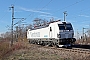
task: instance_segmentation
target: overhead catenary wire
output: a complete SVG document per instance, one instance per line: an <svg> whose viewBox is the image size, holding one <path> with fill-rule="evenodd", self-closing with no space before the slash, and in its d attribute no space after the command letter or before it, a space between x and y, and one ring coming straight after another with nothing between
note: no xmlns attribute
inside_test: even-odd
<svg viewBox="0 0 90 60"><path fill-rule="evenodd" d="M42 8L40 11L50 4L52 0L51 0L43 7Z"/></svg>
<svg viewBox="0 0 90 60"><path fill-rule="evenodd" d="M88 15L86 15L87 14L89 14L88 10L89 11L90 11L89 7L90 8L89 6L88 8L82 9L79 11L78 10L79 15L72 17L70 18L74 19L81 16L82 17L88 17L89 19L90 16ZM77 13L73 13L73 15L75 14ZM84 15L83 12L84 13L86 14ZM86 11L86 9L87 9L87 10Z"/></svg>
<svg viewBox="0 0 90 60"><path fill-rule="evenodd" d="M37 11L42 11L44 8L50 4L52 0L50 0L48 3L39 10ZM26 19L33 14L34 14L34 12L30 14L26 17Z"/></svg>
<svg viewBox="0 0 90 60"><path fill-rule="evenodd" d="M65 7L58 10L53 13L55 13L59 12L61 10L68 8L77 4L85 0L79 0L81 1L76 1L76 2ZM38 11L40 11L47 6L49 5L47 4L50 4L52 0L51 0L40 10Z"/></svg>
<svg viewBox="0 0 90 60"><path fill-rule="evenodd" d="M74 3L63 8L57 11L54 12L57 12L61 10L72 6L80 2L84 1L85 0L81 0L79 1L78 1ZM46 5L39 10L40 11L51 3L52 0L50 0ZM35 13L36 12L33 12L26 17L27 18ZM4 16L6 16L5 14L0 20L4 18ZM15 5L16 1L16 0L14 2ZM41 4L42 1L44 0L40 1ZM38 3L37 7L39 5Z"/></svg>
<svg viewBox="0 0 90 60"><path fill-rule="evenodd" d="M54 12L55 13L59 12L61 10L68 8L77 4L85 0L79 0L81 1L76 1L76 2L72 4L60 9Z"/></svg>
<svg viewBox="0 0 90 60"><path fill-rule="evenodd" d="M51 0L49 2L39 10L37 11L41 11L53 1Z"/></svg>
<svg viewBox="0 0 90 60"><path fill-rule="evenodd" d="M29 14L26 18L26 19L33 14L35 13L33 12ZM43 0L39 1L41 2L36 6L36 9L39 5Z"/></svg>
<svg viewBox="0 0 90 60"><path fill-rule="evenodd" d="M6 12L0 19L0 22L7 14Z"/></svg>
<svg viewBox="0 0 90 60"><path fill-rule="evenodd" d="M29 15L32 15L31 19L32 19L35 13L36 12L33 12ZM40 3L41 4L43 0L41 0L36 7L37 9ZM29 17L29 16L28 15L28 17Z"/></svg>
<svg viewBox="0 0 90 60"><path fill-rule="evenodd" d="M84 1L85 0L81 0L77 1L74 3L62 8L52 13L56 13L60 11L61 10L71 7ZM76 16L73 18L78 18ZM82 11L84 10L79 10ZM74 13L73 12L73 14L74 14Z"/></svg>

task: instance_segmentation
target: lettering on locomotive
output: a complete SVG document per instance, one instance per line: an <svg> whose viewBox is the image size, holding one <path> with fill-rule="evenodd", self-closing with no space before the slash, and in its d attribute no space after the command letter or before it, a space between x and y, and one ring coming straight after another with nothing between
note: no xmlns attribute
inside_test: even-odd
<svg viewBox="0 0 90 60"><path fill-rule="evenodd" d="M40 37L40 32L33 32L35 33L30 32L31 37Z"/></svg>

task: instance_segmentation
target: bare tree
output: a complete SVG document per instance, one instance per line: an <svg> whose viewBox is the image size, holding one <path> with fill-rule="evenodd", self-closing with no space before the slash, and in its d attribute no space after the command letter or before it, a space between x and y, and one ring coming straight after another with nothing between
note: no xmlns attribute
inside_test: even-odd
<svg viewBox="0 0 90 60"><path fill-rule="evenodd" d="M4 33L3 34L2 32L1 37L4 38Z"/></svg>
<svg viewBox="0 0 90 60"><path fill-rule="evenodd" d="M34 27L30 24L25 28L28 29L32 29Z"/></svg>

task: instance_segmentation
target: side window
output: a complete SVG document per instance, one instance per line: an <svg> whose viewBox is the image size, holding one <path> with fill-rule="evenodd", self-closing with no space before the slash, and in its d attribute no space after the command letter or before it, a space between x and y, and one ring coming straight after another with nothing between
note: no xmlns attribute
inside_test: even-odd
<svg viewBox="0 0 90 60"><path fill-rule="evenodd" d="M52 31L52 28L50 26L50 31Z"/></svg>

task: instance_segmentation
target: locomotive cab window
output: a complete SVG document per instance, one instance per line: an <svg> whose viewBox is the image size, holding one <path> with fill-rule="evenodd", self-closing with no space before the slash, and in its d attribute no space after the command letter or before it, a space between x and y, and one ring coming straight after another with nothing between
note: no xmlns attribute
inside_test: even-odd
<svg viewBox="0 0 90 60"><path fill-rule="evenodd" d="M59 28L59 30L73 30L73 29L71 24L65 24L67 25L62 24L58 24Z"/></svg>

